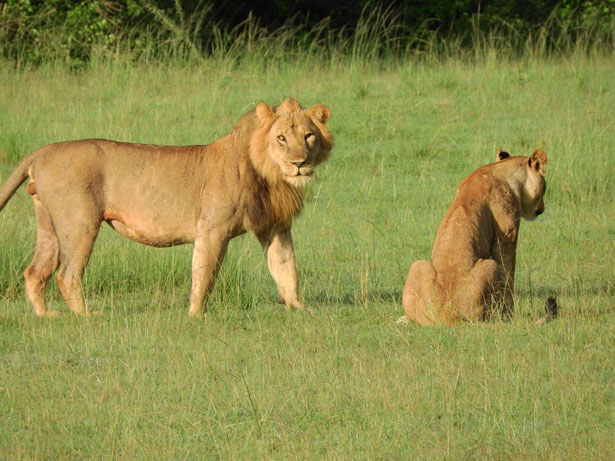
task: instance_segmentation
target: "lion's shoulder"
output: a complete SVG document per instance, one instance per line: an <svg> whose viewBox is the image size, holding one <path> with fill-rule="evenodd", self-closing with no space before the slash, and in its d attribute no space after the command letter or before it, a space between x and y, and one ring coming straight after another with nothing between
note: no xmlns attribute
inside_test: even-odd
<svg viewBox="0 0 615 461"><path fill-rule="evenodd" d="M237 122L236 122L231 131L232 132L236 132L253 133L260 126L260 122L256 114L256 110L254 109L244 114Z"/></svg>
<svg viewBox="0 0 615 461"><path fill-rule="evenodd" d="M479 167L462 181L457 191L457 196L464 202L482 200L486 201L503 197L508 198L510 194L511 186L518 182L522 182L524 179L520 173L524 173L521 167L526 157L509 157L502 160Z"/></svg>
<svg viewBox="0 0 615 461"><path fill-rule="evenodd" d="M439 227L434 248L434 260L439 264L451 260L451 255L456 253L470 255L480 248L479 253L487 255L490 249L497 222L517 222L516 199L511 189L507 178L518 168L518 161L510 161L505 159L478 168L462 180L457 190L453 201L447 210ZM506 219L502 221L502 214L507 215Z"/></svg>

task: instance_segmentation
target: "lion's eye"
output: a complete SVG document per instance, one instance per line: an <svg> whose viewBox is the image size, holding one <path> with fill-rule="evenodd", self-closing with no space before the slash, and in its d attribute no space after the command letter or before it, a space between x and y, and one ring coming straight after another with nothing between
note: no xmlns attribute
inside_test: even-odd
<svg viewBox="0 0 615 461"><path fill-rule="evenodd" d="M306 141L312 137L313 136L315 135L312 133L306 133L304 138L305 138Z"/></svg>
<svg viewBox="0 0 615 461"><path fill-rule="evenodd" d="M286 140L285 136L281 135L280 134L277 138L279 141L283 143L284 142L286 142Z"/></svg>

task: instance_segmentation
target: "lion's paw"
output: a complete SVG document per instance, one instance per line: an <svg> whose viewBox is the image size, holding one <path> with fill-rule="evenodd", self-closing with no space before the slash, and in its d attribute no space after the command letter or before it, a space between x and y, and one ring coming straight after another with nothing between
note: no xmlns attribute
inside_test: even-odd
<svg viewBox="0 0 615 461"><path fill-rule="evenodd" d="M43 313L37 313L36 315L39 317L52 318L60 316L62 314L58 311L47 311Z"/></svg>

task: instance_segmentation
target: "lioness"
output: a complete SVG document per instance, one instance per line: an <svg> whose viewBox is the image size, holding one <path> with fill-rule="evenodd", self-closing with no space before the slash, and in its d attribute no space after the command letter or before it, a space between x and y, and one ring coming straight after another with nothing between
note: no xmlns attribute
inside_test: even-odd
<svg viewBox="0 0 615 461"><path fill-rule="evenodd" d="M48 311L43 292L53 272L58 269L56 280L62 295L72 312L90 314L81 291L81 279L101 224L104 220L119 233L140 243L160 247L194 242L189 316L200 315L230 240L247 231L254 233L262 245L270 271L287 308L303 308L297 293L297 281L291 232L292 219L302 208L303 188L310 180L314 167L328 157L332 146L332 136L325 124L331 115L326 105L315 105L305 111L295 99L288 98L278 107L261 104L242 118L229 134L208 145L182 146L161 146L125 143L96 139L65 142L45 146L29 154L8 178L0 190L0 210L26 179L30 179L26 189L33 199L37 223L37 244L33 260L24 272L26 295L38 316L55 316L58 312Z"/></svg>
<svg viewBox="0 0 615 461"><path fill-rule="evenodd" d="M409 319L421 325L445 324L450 325L463 321L475 322L483 319L493 311L499 308L507 315L512 315L516 248L520 217L530 221L544 212L545 172L548 156L541 150L535 150L529 158L522 156L512 157L500 150L497 162L481 167L464 179L457 191L454 200L445 215L437 233L432 253L432 260L417 261L411 266L403 292L403 303L407 319L401 317L400 322Z"/></svg>

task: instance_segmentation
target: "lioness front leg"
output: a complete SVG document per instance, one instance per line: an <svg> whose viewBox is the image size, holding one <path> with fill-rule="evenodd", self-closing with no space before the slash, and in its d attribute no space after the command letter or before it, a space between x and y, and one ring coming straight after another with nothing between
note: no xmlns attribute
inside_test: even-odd
<svg viewBox="0 0 615 461"><path fill-rule="evenodd" d="M494 246L493 257L498 263L500 267L500 276L502 280L498 281L499 286L499 290L497 294L497 301L502 313L505 317L512 318L514 311L514 278L516 259L516 238L511 241L505 242L497 242Z"/></svg>
<svg viewBox="0 0 615 461"><path fill-rule="evenodd" d="M298 294L298 282L297 278L292 237L290 229L283 230L274 230L267 234L262 234L257 236L263 248L270 272L277 285L279 294L283 300L287 309L296 308L302 310L305 308L299 299Z"/></svg>
<svg viewBox="0 0 615 461"><path fill-rule="evenodd" d="M205 300L213 288L216 277L225 255L228 244L230 239L226 233L216 232L210 232L200 236L195 240L192 264L192 286L190 294L190 303L189 316L194 317L202 314L206 309L204 305Z"/></svg>

